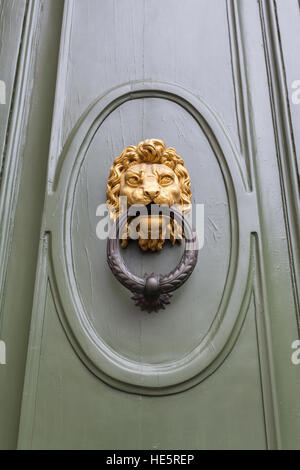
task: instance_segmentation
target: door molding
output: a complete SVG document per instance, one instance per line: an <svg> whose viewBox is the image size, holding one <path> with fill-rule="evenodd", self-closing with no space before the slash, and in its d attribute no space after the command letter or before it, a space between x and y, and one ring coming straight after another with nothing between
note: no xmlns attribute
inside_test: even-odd
<svg viewBox="0 0 300 470"><path fill-rule="evenodd" d="M239 316L245 315L251 292L250 274L251 270L251 251L250 234L257 231L257 215L256 200L252 192L247 191L247 183L239 161L239 156L228 134L220 120L204 101L180 86L168 83L142 81L123 85L112 90L97 100L82 117L77 127L72 133L72 139L64 149L53 189L46 203L46 214L45 231L51 233L51 285L58 311L67 334L76 351L85 364L100 378L120 389L132 392L148 394L168 394L184 390L208 376L228 351L227 345L235 331ZM230 246L230 260L225 287L220 304L210 328L203 340L191 351L179 360L167 363L155 364L138 363L122 356L104 342L92 325L85 311L76 282L76 276L73 269L73 259L71 231L73 202L79 172L87 151L95 135L108 115L126 101L150 97L165 99L173 101L190 113L199 125L199 129L207 138L220 167L227 193L230 218L231 241Z"/></svg>

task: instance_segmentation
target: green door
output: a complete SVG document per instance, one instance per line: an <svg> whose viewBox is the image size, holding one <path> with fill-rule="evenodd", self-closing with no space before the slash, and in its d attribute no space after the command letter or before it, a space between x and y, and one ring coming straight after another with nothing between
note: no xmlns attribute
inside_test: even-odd
<svg viewBox="0 0 300 470"><path fill-rule="evenodd" d="M299 198L298 161L300 107L296 98L300 67L295 45L300 29L298 0L278 1L229 0L147 1L72 0L56 1L19 2L20 35L11 46L10 56L15 55L16 92L23 93L23 101L11 92L12 106L23 127L18 131L19 147L15 150L6 145L1 191L5 219L1 297L1 338L7 346L6 365L0 365L2 401L12 399L1 423L2 447L70 449L257 449L300 448L300 429L299 300ZM98 238L99 206L106 202L106 184L111 164L124 148L150 138L161 139L181 155L191 177L192 203L204 206L204 240L194 272L186 284L176 291L168 308L150 314L135 307L127 291L113 276L106 262L106 241ZM165 247L160 253L144 253L133 243L121 252L129 269L138 276L151 271L167 274L178 263L183 247ZM11 135L8 116L3 125L4 135ZM3 1L8 16L15 2ZM16 178L6 190L6 175ZM25 74L27 89L19 82ZM9 429L5 432L3 423L10 421Z"/></svg>

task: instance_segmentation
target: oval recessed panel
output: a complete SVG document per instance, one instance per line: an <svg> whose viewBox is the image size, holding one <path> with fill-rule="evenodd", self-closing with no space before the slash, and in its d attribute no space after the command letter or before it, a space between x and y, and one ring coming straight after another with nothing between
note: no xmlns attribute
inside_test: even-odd
<svg viewBox="0 0 300 470"><path fill-rule="evenodd" d="M48 230L52 232L53 290L59 305L62 322L75 349L87 366L97 375L110 384L128 391L149 394L171 393L186 389L209 374L220 363L237 331L238 320L243 315L249 275L251 227L247 213L256 211L253 199L247 191L238 156L221 122L203 101L178 86L162 83L129 83L113 90L98 100L82 118L61 158L54 192L48 197L47 214ZM175 149L183 158L192 179L193 204L204 204L205 216L205 239L193 274L187 283L174 293L171 304L165 310L150 314L140 311L130 298L130 293L115 280L106 263L106 240L100 240L95 233L99 219L96 215L97 207L105 202L106 183L112 161L128 145L135 144L147 138L160 138ZM140 275L146 272L168 272L177 264L183 248L165 246L161 253L142 253L133 241L130 245L123 253L126 263L133 272Z"/></svg>
<svg viewBox="0 0 300 470"><path fill-rule="evenodd" d="M180 359L194 349L201 341L209 329L217 312L224 289L229 264L230 246L230 220L226 190L221 170L207 139L195 119L179 105L166 99L146 98L127 102L111 113L99 128L89 147L79 173L75 191L71 229L72 235L72 254L76 282L86 314L99 335L107 345L126 358L142 363L159 364ZM150 314L140 311L131 299L130 293L115 280L106 263L106 240L99 240L96 236L96 210L98 205L105 202L106 183L114 157L118 156L126 145L135 145L142 140L154 137L164 140L166 145L174 147L183 158L191 176L192 184L193 203L202 203L205 207L205 244L199 254L198 263L189 281L174 294L170 305L164 310ZM182 252L181 246L172 247L167 244L160 253L144 253L137 246L136 242L131 242L128 248L123 251L124 258L131 271L140 275L146 272L166 273L175 267Z"/></svg>

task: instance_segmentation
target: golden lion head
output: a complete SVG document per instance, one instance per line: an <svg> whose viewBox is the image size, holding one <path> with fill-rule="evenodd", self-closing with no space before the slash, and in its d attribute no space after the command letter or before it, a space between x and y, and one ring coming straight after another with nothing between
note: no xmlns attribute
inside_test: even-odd
<svg viewBox="0 0 300 470"><path fill-rule="evenodd" d="M135 146L127 146L114 161L107 184L107 202L111 217L115 220L122 211L120 207L120 196L127 197L127 208L133 205L142 205L147 206L151 204L166 205L170 206L175 205L184 212L188 212L190 208L191 195L190 184L190 178L183 161L174 148L166 148L164 141L154 139L148 139ZM164 242L167 225L162 216L152 216L152 222L156 220L159 226L158 237L154 239L145 236L149 231L149 222L151 216L140 218L140 224L139 229L140 233L139 244L143 250L151 249L153 251L160 250ZM176 237L176 229L174 221L169 220L170 234L170 240L174 245ZM127 240L122 240L122 247L127 246Z"/></svg>

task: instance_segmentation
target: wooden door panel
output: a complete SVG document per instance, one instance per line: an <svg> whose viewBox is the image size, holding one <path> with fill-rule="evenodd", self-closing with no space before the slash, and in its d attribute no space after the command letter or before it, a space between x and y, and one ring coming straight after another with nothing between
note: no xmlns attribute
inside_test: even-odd
<svg viewBox="0 0 300 470"><path fill-rule="evenodd" d="M265 2L210 1L166 2L128 0L120 2L67 0L64 8L45 205L19 439L20 448L200 448L272 448L296 446L298 381L296 368L290 360L290 345L297 336L297 260L296 225L291 220L292 195L285 190L290 178L282 169L279 137L287 131L276 117L272 83L268 45L269 23L274 12ZM150 315L137 309L125 291L113 278L106 264L106 241L96 238L97 206L105 201L106 180L113 160L127 146L147 138L158 138L175 148L184 159L192 180L193 203L205 204L205 237L195 272L187 284L177 292L166 310ZM169 271L180 257L180 248L164 249L160 254L144 255L131 246L123 253L128 265L139 274L153 270ZM293 417L288 409L293 402Z"/></svg>

